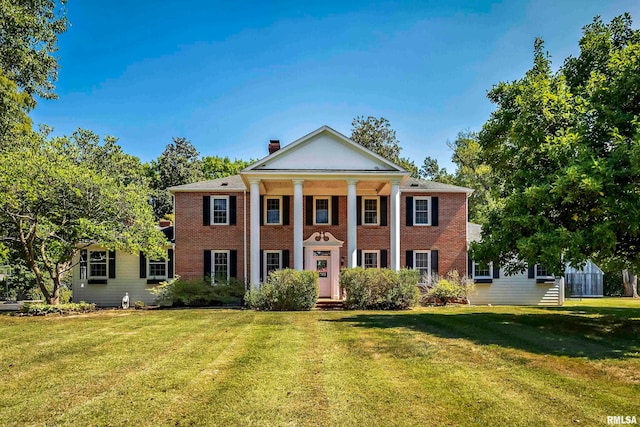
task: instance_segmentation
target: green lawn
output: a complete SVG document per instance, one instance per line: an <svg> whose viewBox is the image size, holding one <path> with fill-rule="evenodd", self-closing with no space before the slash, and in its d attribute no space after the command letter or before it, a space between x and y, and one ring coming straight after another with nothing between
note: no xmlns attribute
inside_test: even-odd
<svg viewBox="0 0 640 427"><path fill-rule="evenodd" d="M0 425L428 425L528 426L539 425L606 425L606 415L640 416L640 301L606 299L570 302L563 308L499 307L466 307L426 308L405 312L333 312L263 313L235 310L109 311L73 317L21 318L0 315Z"/></svg>

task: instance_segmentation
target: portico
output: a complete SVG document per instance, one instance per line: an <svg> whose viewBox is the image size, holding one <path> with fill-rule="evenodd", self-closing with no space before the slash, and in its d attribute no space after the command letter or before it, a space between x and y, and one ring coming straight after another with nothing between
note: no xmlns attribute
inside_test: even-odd
<svg viewBox="0 0 640 427"><path fill-rule="evenodd" d="M354 142L330 128L323 127L275 152L259 162L242 171L241 175L250 190L250 284L255 287L267 278L262 273L260 250L265 248L261 241L261 234L268 231L288 234L287 240L292 241L293 269L317 269L317 265L312 263L313 255L311 240L318 233L331 237L333 243L341 242L332 246L330 257L331 298L337 297L338 288L337 281L340 267L354 267L358 265L358 227L365 227L378 230L379 235L389 234L384 245L389 251L389 266L397 271L400 267L400 183L410 175L398 166ZM281 217L292 215L293 230L286 220L277 220L279 208ZM346 255L341 255L340 249L346 241Z"/></svg>

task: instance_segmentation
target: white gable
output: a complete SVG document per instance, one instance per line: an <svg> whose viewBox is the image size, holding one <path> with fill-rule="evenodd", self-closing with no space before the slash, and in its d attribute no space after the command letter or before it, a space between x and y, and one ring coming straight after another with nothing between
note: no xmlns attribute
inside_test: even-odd
<svg viewBox="0 0 640 427"><path fill-rule="evenodd" d="M325 126L310 134L284 147L279 151L256 163L247 169L256 171L263 170L317 170L388 171L399 172L403 170L392 163L345 137L332 129Z"/></svg>

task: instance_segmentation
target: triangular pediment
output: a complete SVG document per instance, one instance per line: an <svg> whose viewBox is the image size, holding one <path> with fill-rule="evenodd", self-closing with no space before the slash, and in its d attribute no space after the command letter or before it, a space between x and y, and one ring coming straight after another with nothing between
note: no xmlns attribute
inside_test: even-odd
<svg viewBox="0 0 640 427"><path fill-rule="evenodd" d="M315 131L291 143L274 153L248 167L245 171L340 171L369 171L392 172L406 172L404 169L369 150L329 127L323 126Z"/></svg>

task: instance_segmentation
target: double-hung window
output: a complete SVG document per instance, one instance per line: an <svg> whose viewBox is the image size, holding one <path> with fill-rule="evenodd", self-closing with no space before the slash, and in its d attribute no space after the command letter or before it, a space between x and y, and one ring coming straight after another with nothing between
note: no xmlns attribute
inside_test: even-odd
<svg viewBox="0 0 640 427"><path fill-rule="evenodd" d="M212 210L212 219L211 223L217 225L229 225L229 196L215 196L211 198Z"/></svg>
<svg viewBox="0 0 640 427"><path fill-rule="evenodd" d="M431 197L414 197L414 212L413 225L430 225L431 223L430 213Z"/></svg>
<svg viewBox="0 0 640 427"><path fill-rule="evenodd" d="M147 279L152 280L161 280L167 278L167 261L163 260L155 260L149 259L148 264L148 272Z"/></svg>
<svg viewBox="0 0 640 427"><path fill-rule="evenodd" d="M549 272L546 267L542 265L536 264L535 267L535 278L538 279L554 279L554 275Z"/></svg>
<svg viewBox="0 0 640 427"><path fill-rule="evenodd" d="M363 197L362 201L363 205L363 210L362 208L363 215L362 225L379 225L379 198L375 197Z"/></svg>
<svg viewBox="0 0 640 427"><path fill-rule="evenodd" d="M314 210L314 224L319 225L330 225L331 199L328 197L315 197L314 200L315 209Z"/></svg>
<svg viewBox="0 0 640 427"><path fill-rule="evenodd" d="M264 258L263 262L265 271L264 272L264 277L267 278L270 272L282 269L282 251L264 251Z"/></svg>
<svg viewBox="0 0 640 427"><path fill-rule="evenodd" d="M265 216L266 224L271 225L278 225L282 224L282 197L270 197L266 196L265 199L265 207L264 205L265 212Z"/></svg>
<svg viewBox="0 0 640 427"><path fill-rule="evenodd" d="M473 270L472 274L474 279L492 279L492 263L483 263L473 261Z"/></svg>
<svg viewBox="0 0 640 427"><path fill-rule="evenodd" d="M107 251L89 251L89 278L98 279L107 279Z"/></svg>
<svg viewBox="0 0 640 427"><path fill-rule="evenodd" d="M413 263L414 269L418 270L420 274L419 283L430 283L431 274L430 265L430 251L421 251L417 250L412 252L414 257Z"/></svg>
<svg viewBox="0 0 640 427"><path fill-rule="evenodd" d="M379 251L371 251L363 250L362 253L362 260L363 264L362 267L367 268L379 268Z"/></svg>
<svg viewBox="0 0 640 427"><path fill-rule="evenodd" d="M211 265L212 269L212 279L214 283L223 282L229 280L229 251L212 251L212 261Z"/></svg>

